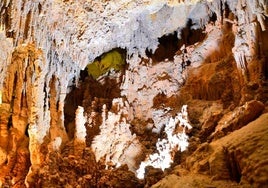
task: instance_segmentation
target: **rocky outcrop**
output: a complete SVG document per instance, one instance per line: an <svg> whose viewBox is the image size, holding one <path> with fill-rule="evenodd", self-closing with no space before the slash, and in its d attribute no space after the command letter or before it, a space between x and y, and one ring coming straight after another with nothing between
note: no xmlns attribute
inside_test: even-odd
<svg viewBox="0 0 268 188"><path fill-rule="evenodd" d="M227 136L220 139L209 144L205 143L199 146L199 147L194 153L194 154L186 159L186 164L187 168L194 172L198 172L204 174L210 174L215 179L221 180L224 179L229 179L233 180L237 182L247 183L255 187L262 187L267 182L267 178L263 175L267 173L266 168L266 157L265 157L267 149L264 143L267 138L266 134L267 130L265 126L267 122L267 114L264 114L258 119L252 122L239 130L232 133ZM260 178L256 178L257 175Z"/></svg>

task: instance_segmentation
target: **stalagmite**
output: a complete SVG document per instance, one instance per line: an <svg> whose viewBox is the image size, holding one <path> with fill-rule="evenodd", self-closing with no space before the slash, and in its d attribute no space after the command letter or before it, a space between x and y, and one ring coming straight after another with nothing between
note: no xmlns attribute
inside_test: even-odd
<svg viewBox="0 0 268 188"><path fill-rule="evenodd" d="M201 186L221 187L221 183L226 185L262 187L267 184L267 128L262 125L267 125L268 99L268 8L267 0L119 0L112 1L68 0L61 1L33 0L0 0L0 187L127 187L150 187L159 182L156 187L170 187L164 176L182 186L186 176L190 187ZM199 178L202 173L204 178L204 183Z"/></svg>
<svg viewBox="0 0 268 188"><path fill-rule="evenodd" d="M79 106L78 107L75 114L76 114L75 121L75 137L74 135L75 142L82 143L80 144L85 144L86 134L86 129L85 124L86 120L83 113L84 113L84 111L83 107Z"/></svg>

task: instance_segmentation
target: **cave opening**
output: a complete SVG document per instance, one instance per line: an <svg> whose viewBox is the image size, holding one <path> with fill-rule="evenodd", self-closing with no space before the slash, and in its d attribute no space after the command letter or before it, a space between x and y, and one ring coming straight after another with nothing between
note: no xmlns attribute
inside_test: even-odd
<svg viewBox="0 0 268 188"><path fill-rule="evenodd" d="M191 19L190 18L187 22L186 27L185 27L179 31L180 35L179 35L177 31L174 32L163 36L158 39L159 44L157 48L154 53L150 50L146 49L146 53L147 57L152 59L153 63L158 63L166 60L173 61L176 54L180 53L180 50L183 45L188 46L195 44L195 43L203 41L206 37L207 36L205 32L204 33L204 28L197 29L193 29L193 24ZM217 18L216 13L212 14L211 21L214 22Z"/></svg>
<svg viewBox="0 0 268 188"><path fill-rule="evenodd" d="M184 45L187 46L195 44L195 43L203 41L206 37L206 33L204 32L204 28L201 28L197 29L193 28L195 25L192 20L193 19L188 19L187 24L186 22L186 27L181 30L181 35L180 46ZM215 19L214 17L213 19Z"/></svg>
<svg viewBox="0 0 268 188"><path fill-rule="evenodd" d="M151 51L147 49L146 52L147 57L152 58L153 62L156 63L163 61L167 59L171 61L174 60L174 56L178 50L179 48L179 40L177 36L177 32L172 33L167 35L165 35L158 39L159 44L157 48L154 53Z"/></svg>
<svg viewBox="0 0 268 188"><path fill-rule="evenodd" d="M89 114L93 112L98 114L92 123L90 130L87 135L87 142L89 146L94 136L98 134L99 130L98 126L101 124L101 119L102 106L105 104L108 110L110 109L112 104L112 100L121 96L120 87L126 67L125 60L126 62L126 49L117 48L105 53L98 57L94 60L95 66L89 66L90 64L83 70L80 71L80 76L78 86L72 85L69 86L70 92L66 96L64 104L64 122L65 128L70 139L74 138L75 120L75 113L78 106L82 106L87 114ZM116 62L124 60L124 64L119 64ZM122 56L123 60L118 56L118 52ZM110 56L109 52L114 53Z"/></svg>

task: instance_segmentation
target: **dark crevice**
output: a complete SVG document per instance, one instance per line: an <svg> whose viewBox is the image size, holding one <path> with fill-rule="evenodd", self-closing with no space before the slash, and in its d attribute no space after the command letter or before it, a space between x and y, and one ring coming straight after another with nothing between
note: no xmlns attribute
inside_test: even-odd
<svg viewBox="0 0 268 188"><path fill-rule="evenodd" d="M193 23L191 19L190 18L187 22L187 27L182 30L183 37L181 38L184 40L180 41L187 46L195 44L195 43L203 41L205 39L206 35L203 31L205 30L201 28L199 29L191 29L193 25Z"/></svg>
<svg viewBox="0 0 268 188"><path fill-rule="evenodd" d="M266 57L264 61L264 69L263 67L264 71L264 79L267 80L268 80L268 57ZM267 51L267 53L268 53L268 52Z"/></svg>
<svg viewBox="0 0 268 188"><path fill-rule="evenodd" d="M27 97L26 93L22 92L21 94L21 98L20 105L22 107L27 107Z"/></svg>
<svg viewBox="0 0 268 188"><path fill-rule="evenodd" d="M231 12L229 6L227 2L225 2L224 5L224 13L223 11L224 14L224 18L229 18L229 16Z"/></svg>
<svg viewBox="0 0 268 188"><path fill-rule="evenodd" d="M46 81L44 84L43 91L45 95L44 98L44 103L43 108L45 112L46 106L46 101L48 97L48 95L46 89L47 86Z"/></svg>
<svg viewBox="0 0 268 188"><path fill-rule="evenodd" d="M27 124L25 131L25 136L28 137L29 137L28 128L29 130L29 124Z"/></svg>
<svg viewBox="0 0 268 188"><path fill-rule="evenodd" d="M57 101L56 104L56 110L59 110L59 101Z"/></svg>
<svg viewBox="0 0 268 188"><path fill-rule="evenodd" d="M8 130L12 127L13 123L12 122L12 115L10 115L8 119L8 123L7 124Z"/></svg>
<svg viewBox="0 0 268 188"><path fill-rule="evenodd" d="M152 59L153 63L158 63L166 60L172 61L174 60L174 56L180 51L180 49L183 45L187 46L195 44L195 43L203 41L206 37L206 35L203 28L197 29L191 29L193 25L192 21L190 18L187 22L186 27L181 30L180 31L180 40L178 37L178 33L176 32L166 35L165 35L158 39L159 44L157 49L156 49L154 53L151 51L147 49L146 52L147 57ZM212 14L211 19L214 22L217 18L216 13ZM190 64L190 61L186 63Z"/></svg>
<svg viewBox="0 0 268 188"><path fill-rule="evenodd" d="M238 184L241 180L241 176L242 177L241 173L241 169L239 164L239 160L237 158L237 152L233 151L231 151L227 148L223 148L225 154L226 160L226 164L229 171L230 178L232 181L236 181Z"/></svg>
<svg viewBox="0 0 268 188"><path fill-rule="evenodd" d="M88 76L88 72L85 68L85 70L81 70L80 73L79 81L80 81L84 82L85 80Z"/></svg>
<svg viewBox="0 0 268 188"><path fill-rule="evenodd" d="M264 20L266 28L265 29L267 30L262 31L260 24L258 27L260 27L257 29L261 32L257 33L260 35L258 37L260 42L259 43L259 54L260 58L264 61L262 61L262 69L263 75L265 80L268 80L268 42L264 42L267 41L268 41L268 19Z"/></svg>
<svg viewBox="0 0 268 188"><path fill-rule="evenodd" d="M11 113L10 117L12 117L14 105L15 100L16 96L16 91L18 76L16 71L14 78L13 85L11 100L10 103L10 113ZM12 125L12 121L8 121L11 122L11 126Z"/></svg>
<svg viewBox="0 0 268 188"><path fill-rule="evenodd" d="M157 48L153 54L152 51L146 50L146 55L150 58L152 58L153 62L156 63L163 61L166 59L170 60L170 61L174 60L174 56L179 48L179 40L177 36L177 32L174 32L174 33L162 36L162 37L158 39L159 44Z"/></svg>
<svg viewBox="0 0 268 188"><path fill-rule="evenodd" d="M38 14L41 14L42 10L42 6L39 2L38 4Z"/></svg>
<svg viewBox="0 0 268 188"><path fill-rule="evenodd" d="M223 24L223 17L224 17L223 13L224 15L223 10L223 3L224 2L220 1L220 13L221 19L220 17L221 21L220 19L221 24Z"/></svg>
<svg viewBox="0 0 268 188"><path fill-rule="evenodd" d="M5 27L6 35L8 37L12 38L14 33L11 30L11 22L12 18L11 11L12 11L11 9L13 2L14 1L10 0L9 4L6 3L8 2L4 2L4 3L0 11L0 18L1 23L3 23Z"/></svg>
<svg viewBox="0 0 268 188"><path fill-rule="evenodd" d="M214 12L213 11L211 18L210 16L210 20L208 21L215 23L217 20L217 14Z"/></svg>

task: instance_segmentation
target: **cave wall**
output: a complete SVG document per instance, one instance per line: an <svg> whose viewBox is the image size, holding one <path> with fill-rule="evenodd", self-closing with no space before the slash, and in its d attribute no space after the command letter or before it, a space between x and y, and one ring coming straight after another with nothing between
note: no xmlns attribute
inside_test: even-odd
<svg viewBox="0 0 268 188"><path fill-rule="evenodd" d="M80 71L84 69L87 64L102 54L116 48L127 49L127 66L121 75L116 75L113 84L117 85L113 95L115 97L123 97L127 102L126 124L137 121L135 134L143 133L155 126L156 132L160 131L169 118L177 112L185 102L191 104L190 100L221 101L224 109L232 110L251 100L259 100L266 103L267 81L267 60L268 48L266 43L267 37L267 2L260 0L256 1L244 0L231 1L225 0L203 1L130 1L49 1L4 0L0 2L0 38L1 42L0 63L0 93L1 98L0 108L1 170L0 176L3 183L7 173L15 179L22 176L23 181L28 171L33 172L45 160L47 153L56 150L61 150L74 134L66 132L66 128L64 113L69 110L64 109L66 96L72 89L81 85ZM78 105L82 105L85 109L89 108L90 113L85 113L86 121L90 125L90 118L97 115L101 122L102 104L109 104L107 109L112 111L112 98L106 101L107 96L98 95L96 91L85 91L82 96L84 100L75 103L70 113L74 112ZM167 46L161 44L161 36L175 33L174 39L179 44L171 47L174 55L160 56L169 53ZM16 167L15 163L21 164L25 162L23 173L15 175ZM89 90L105 89L107 85L100 83L100 87L88 87ZM11 156L18 156L22 153L23 162L19 162L19 157L14 160ZM193 112L189 115L194 123L197 118ZM89 134L88 139L91 144L94 135ZM99 128L95 128L94 133L100 133ZM163 116L166 110L172 113ZM121 158L126 157L130 154L122 154Z"/></svg>

